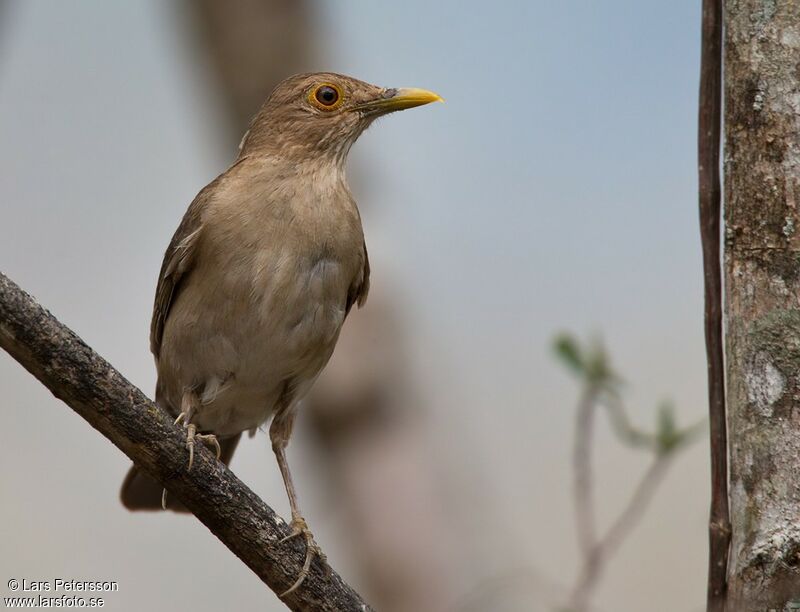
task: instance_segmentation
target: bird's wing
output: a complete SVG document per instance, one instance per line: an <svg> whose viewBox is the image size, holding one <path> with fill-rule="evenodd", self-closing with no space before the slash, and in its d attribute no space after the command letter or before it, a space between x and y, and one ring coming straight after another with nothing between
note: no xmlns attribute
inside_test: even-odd
<svg viewBox="0 0 800 612"><path fill-rule="evenodd" d="M202 221L203 213L220 181L247 157L241 157L234 165L200 191L188 208L165 253L156 290L150 336L151 351L158 361L165 324L169 314L170 308L179 292L183 282L193 266L199 240L203 227Z"/></svg>
<svg viewBox="0 0 800 612"><path fill-rule="evenodd" d="M363 263L361 272L357 277L350 287L348 292L346 308L346 314L349 313L354 303L360 308L366 301L368 295L370 284L370 267L367 249L364 241L363 246Z"/></svg>
<svg viewBox="0 0 800 612"><path fill-rule="evenodd" d="M171 306L179 290L182 281L193 265L198 241L202 228L202 213L209 198L209 185L198 194L187 210L165 253L160 272L155 296L150 336L151 351L158 360L165 325Z"/></svg>

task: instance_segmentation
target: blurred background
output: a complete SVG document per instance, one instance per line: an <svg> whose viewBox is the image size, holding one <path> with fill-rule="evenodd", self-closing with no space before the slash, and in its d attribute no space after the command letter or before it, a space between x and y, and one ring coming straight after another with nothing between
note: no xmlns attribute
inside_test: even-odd
<svg viewBox="0 0 800 612"><path fill-rule="evenodd" d="M552 610L565 597L579 569L572 500L571 450L578 386L552 357L552 338L563 329L602 336L626 382L626 397L636 424L651 425L658 400L673 398L681 422L697 421L705 414L701 266L696 207L695 138L700 16L698 2L583 1L431 2L312 1L0 0L0 268L150 395L156 379L147 341L153 294L163 252L185 209L198 191L230 164L250 116L278 80L298 71L335 70L381 85L433 88L448 102L388 117L363 136L350 157L351 186L361 206L372 265L372 292L366 308L352 315L328 370L302 412L289 452L304 513L333 566L379 610ZM0 592L9 578L50 581L55 577L119 581L119 591L105 595L108 610L282 610L280 601L195 519L168 513L130 514L118 504L118 489L130 461L4 353L0 355L4 460L0 464ZM647 513L609 565L593 601L597 610L702 610L705 595L708 485L706 440L678 455ZM647 461L644 455L618 447L604 422L596 440L597 506L601 527L618 515ZM288 503L266 433L240 444L231 469L285 517Z"/></svg>

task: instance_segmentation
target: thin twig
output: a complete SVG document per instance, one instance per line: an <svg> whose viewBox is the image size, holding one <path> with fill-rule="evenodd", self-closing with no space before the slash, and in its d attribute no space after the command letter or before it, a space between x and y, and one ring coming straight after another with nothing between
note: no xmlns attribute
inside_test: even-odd
<svg viewBox="0 0 800 612"><path fill-rule="evenodd" d="M658 455L652 462L649 468L642 477L627 506L608 530L596 547L602 551L601 556L608 559L619 547L624 539L641 519L648 505L666 473L672 455Z"/></svg>
<svg viewBox="0 0 800 612"><path fill-rule="evenodd" d="M577 533L580 547L584 555L589 554L595 543L595 518L591 464L591 454L592 448L594 415L596 411L599 390L597 385L589 383L585 389L579 402L576 420L573 453L574 486L573 490Z"/></svg>
<svg viewBox="0 0 800 612"><path fill-rule="evenodd" d="M722 0L703 0L700 86L699 95L698 141L699 212L703 258L705 305L704 310L708 376L709 417L711 452L711 499L709 529L709 550L707 608L708 612L723 612L725 608L730 532L728 489L727 443L722 326L722 289L720 255L720 201L721 74L722 56Z"/></svg>
<svg viewBox="0 0 800 612"><path fill-rule="evenodd" d="M612 429L619 440L625 445L631 448L641 449L658 453L664 452L658 435L640 430L633 425L630 420L619 395L615 393L604 393L600 399L600 401L606 409ZM668 451L673 452L678 447L683 447L695 441L707 428L707 421L703 419L680 430L680 440Z"/></svg>
<svg viewBox="0 0 800 612"><path fill-rule="evenodd" d="M584 557L584 561L579 578L573 590L567 609L575 612L587 610L589 597L609 559L618 549L624 539L640 521L646 508L662 480L668 466L671 455L658 455L640 480L628 504L602 538L595 542L592 547Z"/></svg>
<svg viewBox="0 0 800 612"><path fill-rule="evenodd" d="M656 435L641 431L633 426L622 404L621 398L615 393L606 393L602 399L607 411L610 423L614 432L620 441L627 446L634 448L650 450L651 451L656 450L658 444Z"/></svg>
<svg viewBox="0 0 800 612"><path fill-rule="evenodd" d="M173 420L80 339L0 272L0 346L44 384L55 396L61 399L134 461L140 468L161 483L191 511L274 592L281 593L291 586L299 574L305 555L305 545L300 537L279 543L292 532L283 520L223 465L202 444L196 449L193 468L188 472L185 436L173 424ZM329 574L317 561L302 586L282 601L292 610L363 611L372 609L334 571Z"/></svg>

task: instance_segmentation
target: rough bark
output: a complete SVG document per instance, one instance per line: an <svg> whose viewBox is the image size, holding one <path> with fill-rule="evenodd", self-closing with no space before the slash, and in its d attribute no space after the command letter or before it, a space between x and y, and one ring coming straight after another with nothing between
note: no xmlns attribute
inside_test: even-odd
<svg viewBox="0 0 800 612"><path fill-rule="evenodd" d="M727 358L730 448L730 497L733 534L728 577L730 610L791 610L800 605L800 217L797 206L800 195L800 3L796 0L730 0L726 3L725 78L725 246Z"/></svg>
<svg viewBox="0 0 800 612"><path fill-rule="evenodd" d="M193 470L187 471L186 435L173 425L172 419L72 332L0 272L0 345L51 391L118 447L140 467L160 482L205 524L214 534L276 593L281 593L291 586L300 572L305 555L305 544L298 538L279 543L291 532L286 523L223 465L215 460L213 453L201 445L196 448ZM371 609L334 571L329 574L315 560L311 573L299 589L282 600L291 610L362 611Z"/></svg>

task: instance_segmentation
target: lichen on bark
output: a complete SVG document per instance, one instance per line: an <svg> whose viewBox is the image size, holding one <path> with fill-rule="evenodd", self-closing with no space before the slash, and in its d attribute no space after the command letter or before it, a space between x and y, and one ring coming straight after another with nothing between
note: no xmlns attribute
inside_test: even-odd
<svg viewBox="0 0 800 612"><path fill-rule="evenodd" d="M729 610L792 609L793 602L800 602L800 364L800 220L797 203L800 198L800 1L728 0L725 15L725 245L727 390L729 411L732 540L729 572Z"/></svg>

